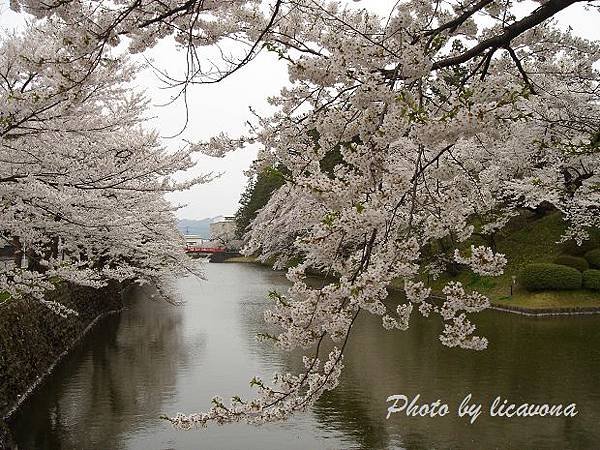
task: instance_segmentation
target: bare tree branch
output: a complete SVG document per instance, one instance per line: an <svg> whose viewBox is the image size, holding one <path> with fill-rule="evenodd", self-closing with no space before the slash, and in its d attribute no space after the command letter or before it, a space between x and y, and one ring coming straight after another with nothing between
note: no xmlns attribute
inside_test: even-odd
<svg viewBox="0 0 600 450"><path fill-rule="evenodd" d="M555 15L555 14L573 4L580 2L585 0L550 0L535 10L528 16L506 27L502 33L482 41L470 49L459 55L446 58L436 62L432 66L432 70L436 70L464 63L490 49L504 47L509 44L512 40L528 30L536 26Z"/></svg>

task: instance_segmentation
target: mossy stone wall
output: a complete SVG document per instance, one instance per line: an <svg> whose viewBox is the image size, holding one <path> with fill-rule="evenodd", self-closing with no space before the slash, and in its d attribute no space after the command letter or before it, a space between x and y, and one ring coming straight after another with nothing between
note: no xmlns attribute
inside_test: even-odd
<svg viewBox="0 0 600 450"><path fill-rule="evenodd" d="M121 285L115 283L101 289L94 289L66 283L62 283L53 291L48 294L48 299L58 301L77 311L79 315L62 318L38 303L26 300L9 301L0 306L0 448L4 448L3 444L9 437L2 434L6 429L2 421L20 398L53 366L63 353L71 348L95 319L109 312L121 309L122 305Z"/></svg>

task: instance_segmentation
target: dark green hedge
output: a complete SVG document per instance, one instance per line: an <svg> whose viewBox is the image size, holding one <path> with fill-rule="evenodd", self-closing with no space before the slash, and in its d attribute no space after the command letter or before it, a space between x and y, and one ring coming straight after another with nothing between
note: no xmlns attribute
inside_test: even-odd
<svg viewBox="0 0 600 450"><path fill-rule="evenodd" d="M600 270L591 269L583 272L583 286L588 289L595 290L600 290Z"/></svg>
<svg viewBox="0 0 600 450"><path fill-rule="evenodd" d="M527 265L522 271L519 277L520 284L530 291L545 290L574 290L582 288L582 274L576 269L562 265L543 263Z"/></svg>
<svg viewBox="0 0 600 450"><path fill-rule="evenodd" d="M600 248L586 252L585 255L585 259L587 260L591 267L597 268L600 269Z"/></svg>
<svg viewBox="0 0 600 450"><path fill-rule="evenodd" d="M553 260L554 264L562 265L574 268L581 272L589 269L589 263L585 258L567 255L562 255Z"/></svg>

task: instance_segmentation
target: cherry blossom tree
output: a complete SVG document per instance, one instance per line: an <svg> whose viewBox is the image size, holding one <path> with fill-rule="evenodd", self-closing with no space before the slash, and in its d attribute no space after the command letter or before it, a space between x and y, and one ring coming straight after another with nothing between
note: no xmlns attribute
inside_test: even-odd
<svg viewBox="0 0 600 450"><path fill-rule="evenodd" d="M192 168L191 149L185 143L176 151L163 149L157 134L142 127L148 100L131 89L139 68L129 61L128 53L140 53L167 37L186 49L187 71L177 80L157 66L160 76L185 94L187 85L193 82L217 82L238 70L255 56L261 38L278 12L277 5L270 15L263 14L258 1L237 1L219 2L198 0L182 2L24 1L11 1L11 9L29 15L27 28L6 36L1 42L0 71L0 93L3 105L0 114L0 150L3 163L0 179L2 214L0 238L16 250L15 268L0 275L0 289L15 298L28 294L61 314L73 312L44 299L44 291L54 288L52 280L61 279L98 287L110 280L156 281L162 275L191 270L182 252L184 245L175 227L174 208L162 198L164 193L181 190L210 179L210 174L183 182L173 182L173 174ZM229 54L221 47L221 65L204 67L196 49L228 42L243 43L241 52ZM27 259L26 267L20 267L23 256Z"/></svg>
<svg viewBox="0 0 600 450"><path fill-rule="evenodd" d="M259 423L282 419L313 404L321 394L337 385L343 365L343 352L359 314L377 314L386 329L406 329L415 308L425 317L437 315L444 325L440 340L446 346L480 350L488 344L467 316L489 306L488 298L453 281L443 288L441 301L435 300L422 275L439 273L450 263L464 265L478 275L502 275L507 258L487 246L465 246L474 233L491 234L501 229L523 208L550 204L562 212L569 225L565 238L586 239L588 229L599 225L599 140L600 120L598 72L594 65L600 59L600 46L560 30L549 19L575 1L542 2L526 15L514 16L511 3L399 1L388 17L336 3L309 0L284 3L284 13L264 38L266 47L288 63L291 84L270 102L279 109L272 116L263 118L245 139L232 140L220 135L200 147L213 156L251 141L261 146L255 169L286 167L286 180L256 217L246 238L246 252L288 268L287 277L293 284L287 293L272 293L273 304L264 318L280 332L260 336L282 350L306 349L305 371L299 374L276 374L271 383L255 378L256 398L245 400L235 396L228 404L218 396L208 412L170 418L180 428L241 421ZM388 287L396 279L404 280L406 302L396 306L387 301ZM316 287L306 279L308 269L332 276ZM439 243L451 243L448 252ZM326 160L338 161L333 167Z"/></svg>
<svg viewBox="0 0 600 450"><path fill-rule="evenodd" d="M0 238L16 250L16 265L0 273L0 290L10 294L13 299L25 296L36 299L61 314L71 313L63 305L45 300L44 292L52 288L57 278L98 288L110 280L156 281L168 273L191 270L183 252L184 243L175 226L174 208L163 197L164 193L183 189L209 179L209 175L184 182L173 182L173 175L192 166L189 145L173 152L161 147L157 134L142 127L147 101L129 85L138 70L124 57L103 56L97 63L89 58L88 43L76 40L72 29L51 21L28 26L24 32L7 38L2 44L0 55L0 95L2 107L0 114ZM27 258L27 264L21 268L22 256Z"/></svg>

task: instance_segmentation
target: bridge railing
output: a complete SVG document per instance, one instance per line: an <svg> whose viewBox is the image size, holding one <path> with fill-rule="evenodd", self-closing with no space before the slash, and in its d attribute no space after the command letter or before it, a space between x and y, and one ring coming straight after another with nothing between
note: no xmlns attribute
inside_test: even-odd
<svg viewBox="0 0 600 450"><path fill-rule="evenodd" d="M202 247L190 246L185 248L185 252L188 253L221 253L226 251L226 249L222 247Z"/></svg>

